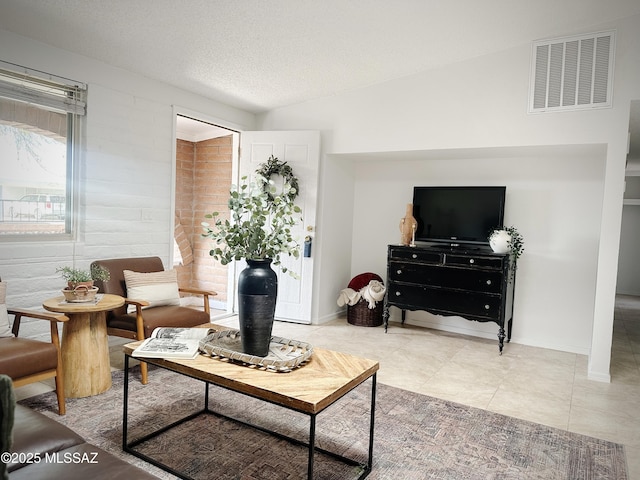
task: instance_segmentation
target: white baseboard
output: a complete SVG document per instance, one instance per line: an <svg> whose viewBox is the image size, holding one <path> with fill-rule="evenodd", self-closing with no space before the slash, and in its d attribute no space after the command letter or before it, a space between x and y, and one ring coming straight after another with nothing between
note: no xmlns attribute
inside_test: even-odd
<svg viewBox="0 0 640 480"><path fill-rule="evenodd" d="M497 325L493 322L480 323L462 319L471 327L475 326L479 328L465 328L465 323L459 324L447 323L439 322L437 316L433 316L434 320L432 322L427 318L410 318L408 314L404 324L420 327L428 328L436 330L459 334L488 339L497 341ZM574 345L554 344L542 344L534 339L518 336L517 338L513 338L510 342L528 346L589 356L589 350L579 348ZM395 316L392 315L389 322L390 326L394 324L399 325L401 322L399 315ZM514 324L514 331L518 325ZM480 328L486 328L485 332ZM505 346L508 345L505 338Z"/></svg>
<svg viewBox="0 0 640 480"><path fill-rule="evenodd" d="M311 325L320 325L325 324L334 320L342 317L346 318L346 308L338 311L319 317L314 321L312 319Z"/></svg>

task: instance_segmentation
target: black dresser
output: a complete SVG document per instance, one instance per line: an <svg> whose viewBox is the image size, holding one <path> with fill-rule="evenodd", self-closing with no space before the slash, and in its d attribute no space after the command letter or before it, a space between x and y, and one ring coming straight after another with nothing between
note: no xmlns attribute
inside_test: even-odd
<svg viewBox="0 0 640 480"><path fill-rule="evenodd" d="M409 247L411 246L389 245L387 264L387 288L384 305L383 318L386 333L388 325L390 307L394 306L402 310L402 321L404 325L406 310L423 310L437 315L460 316L468 320L483 322L494 322L499 326L498 336L500 353L502 353L505 337L510 341L512 326L515 275L510 255L493 253L489 248L479 247L451 247L436 245ZM508 330L505 336L505 324Z"/></svg>

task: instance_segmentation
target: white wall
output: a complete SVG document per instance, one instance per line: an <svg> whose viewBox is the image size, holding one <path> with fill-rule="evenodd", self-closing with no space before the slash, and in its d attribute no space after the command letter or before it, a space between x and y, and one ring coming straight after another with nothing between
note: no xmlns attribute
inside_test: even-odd
<svg viewBox="0 0 640 480"><path fill-rule="evenodd" d="M352 272L372 270L386 276L386 245L399 242L399 223L415 185L505 185L507 189L505 225L516 225L525 238L526 249L518 268L513 337L514 342L587 354L590 348L602 198L605 151L602 146L529 148L519 150L517 156L510 156L515 152L498 150L459 151L458 158L443 159L436 154L412 154L409 160L402 153L389 155L386 160L356 162L354 224L352 259ZM406 320L410 323L496 339L497 328L496 324L480 324L457 318L436 317L420 312L408 312ZM400 320L398 309L392 309L392 319Z"/></svg>
<svg viewBox="0 0 640 480"><path fill-rule="evenodd" d="M88 84L88 103L84 135L84 147L79 164L80 187L79 196L78 239L66 242L0 242L0 276L8 282L8 302L13 306L31 307L39 305L44 299L58 294L63 285L55 270L57 266L74 264L85 269L93 259L132 256L159 255L167 266L172 245L172 195L174 178L173 155L174 106L201 114L203 118L218 119L221 125L235 128L254 129L255 119L253 115L158 82L0 30L0 59Z"/></svg>
<svg viewBox="0 0 640 480"><path fill-rule="evenodd" d="M592 31L617 28L617 49L614 80L614 107L609 109L534 115L526 114L531 44L420 74L324 99L274 110L258 117L261 129L322 129L327 138L323 145L327 161L358 161L352 186L355 200L351 275L371 265L379 270L384 266L385 243L397 241L397 223L410 196L410 186L432 180L443 183L506 183L509 194L506 218L524 233L526 250L517 281L514 339L526 343L590 354L589 377L608 381L628 123L630 100L640 98L640 17L636 16L611 24L594 27ZM318 245L324 272L318 282L319 318L327 317L338 308L329 301L331 294L340 291L345 274L344 258L324 258L323 245ZM381 206L380 221L361 220L362 208L374 202ZM565 145L567 149L539 156L534 149ZM321 192L328 197L333 179L322 177ZM326 210L320 219L325 229L331 225L333 212ZM510 155L487 156L485 149L501 151L506 147ZM465 327L484 335L483 326L469 323ZM408 151L413 164L401 159ZM419 178L414 178L411 168L419 172ZM476 155L464 154L467 148Z"/></svg>
<svg viewBox="0 0 640 480"><path fill-rule="evenodd" d="M335 317L337 305L336 300L340 291L347 286L351 278L351 263L354 229L354 219L358 214L355 210L354 188L355 170L353 164L328 154L321 163L320 169L318 213L316 217L317 235L314 241L313 253L319 261L315 261L312 323L322 323ZM325 144L327 139L323 137Z"/></svg>

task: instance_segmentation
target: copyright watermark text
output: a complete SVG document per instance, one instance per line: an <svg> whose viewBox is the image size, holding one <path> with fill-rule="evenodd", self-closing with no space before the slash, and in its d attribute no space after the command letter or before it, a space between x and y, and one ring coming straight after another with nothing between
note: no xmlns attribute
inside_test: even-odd
<svg viewBox="0 0 640 480"><path fill-rule="evenodd" d="M83 463L94 464L98 463L98 452L54 452L46 453L16 452L4 452L0 454L0 461L6 464L10 463L21 464L53 463L58 464L78 464Z"/></svg>

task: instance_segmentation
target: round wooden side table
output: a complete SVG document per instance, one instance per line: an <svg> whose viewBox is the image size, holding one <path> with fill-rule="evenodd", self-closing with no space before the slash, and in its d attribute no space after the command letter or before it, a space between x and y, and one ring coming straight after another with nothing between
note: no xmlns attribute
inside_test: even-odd
<svg viewBox="0 0 640 480"><path fill-rule="evenodd" d="M77 398L95 395L105 392L111 387L112 383L106 322L106 312L124 305L124 298L117 295L107 294L98 294L99 302L68 303L63 296L50 299L43 302L43 308L49 311L63 313L69 317L68 321L64 323L63 328L61 346L61 354L64 371L65 397Z"/></svg>

